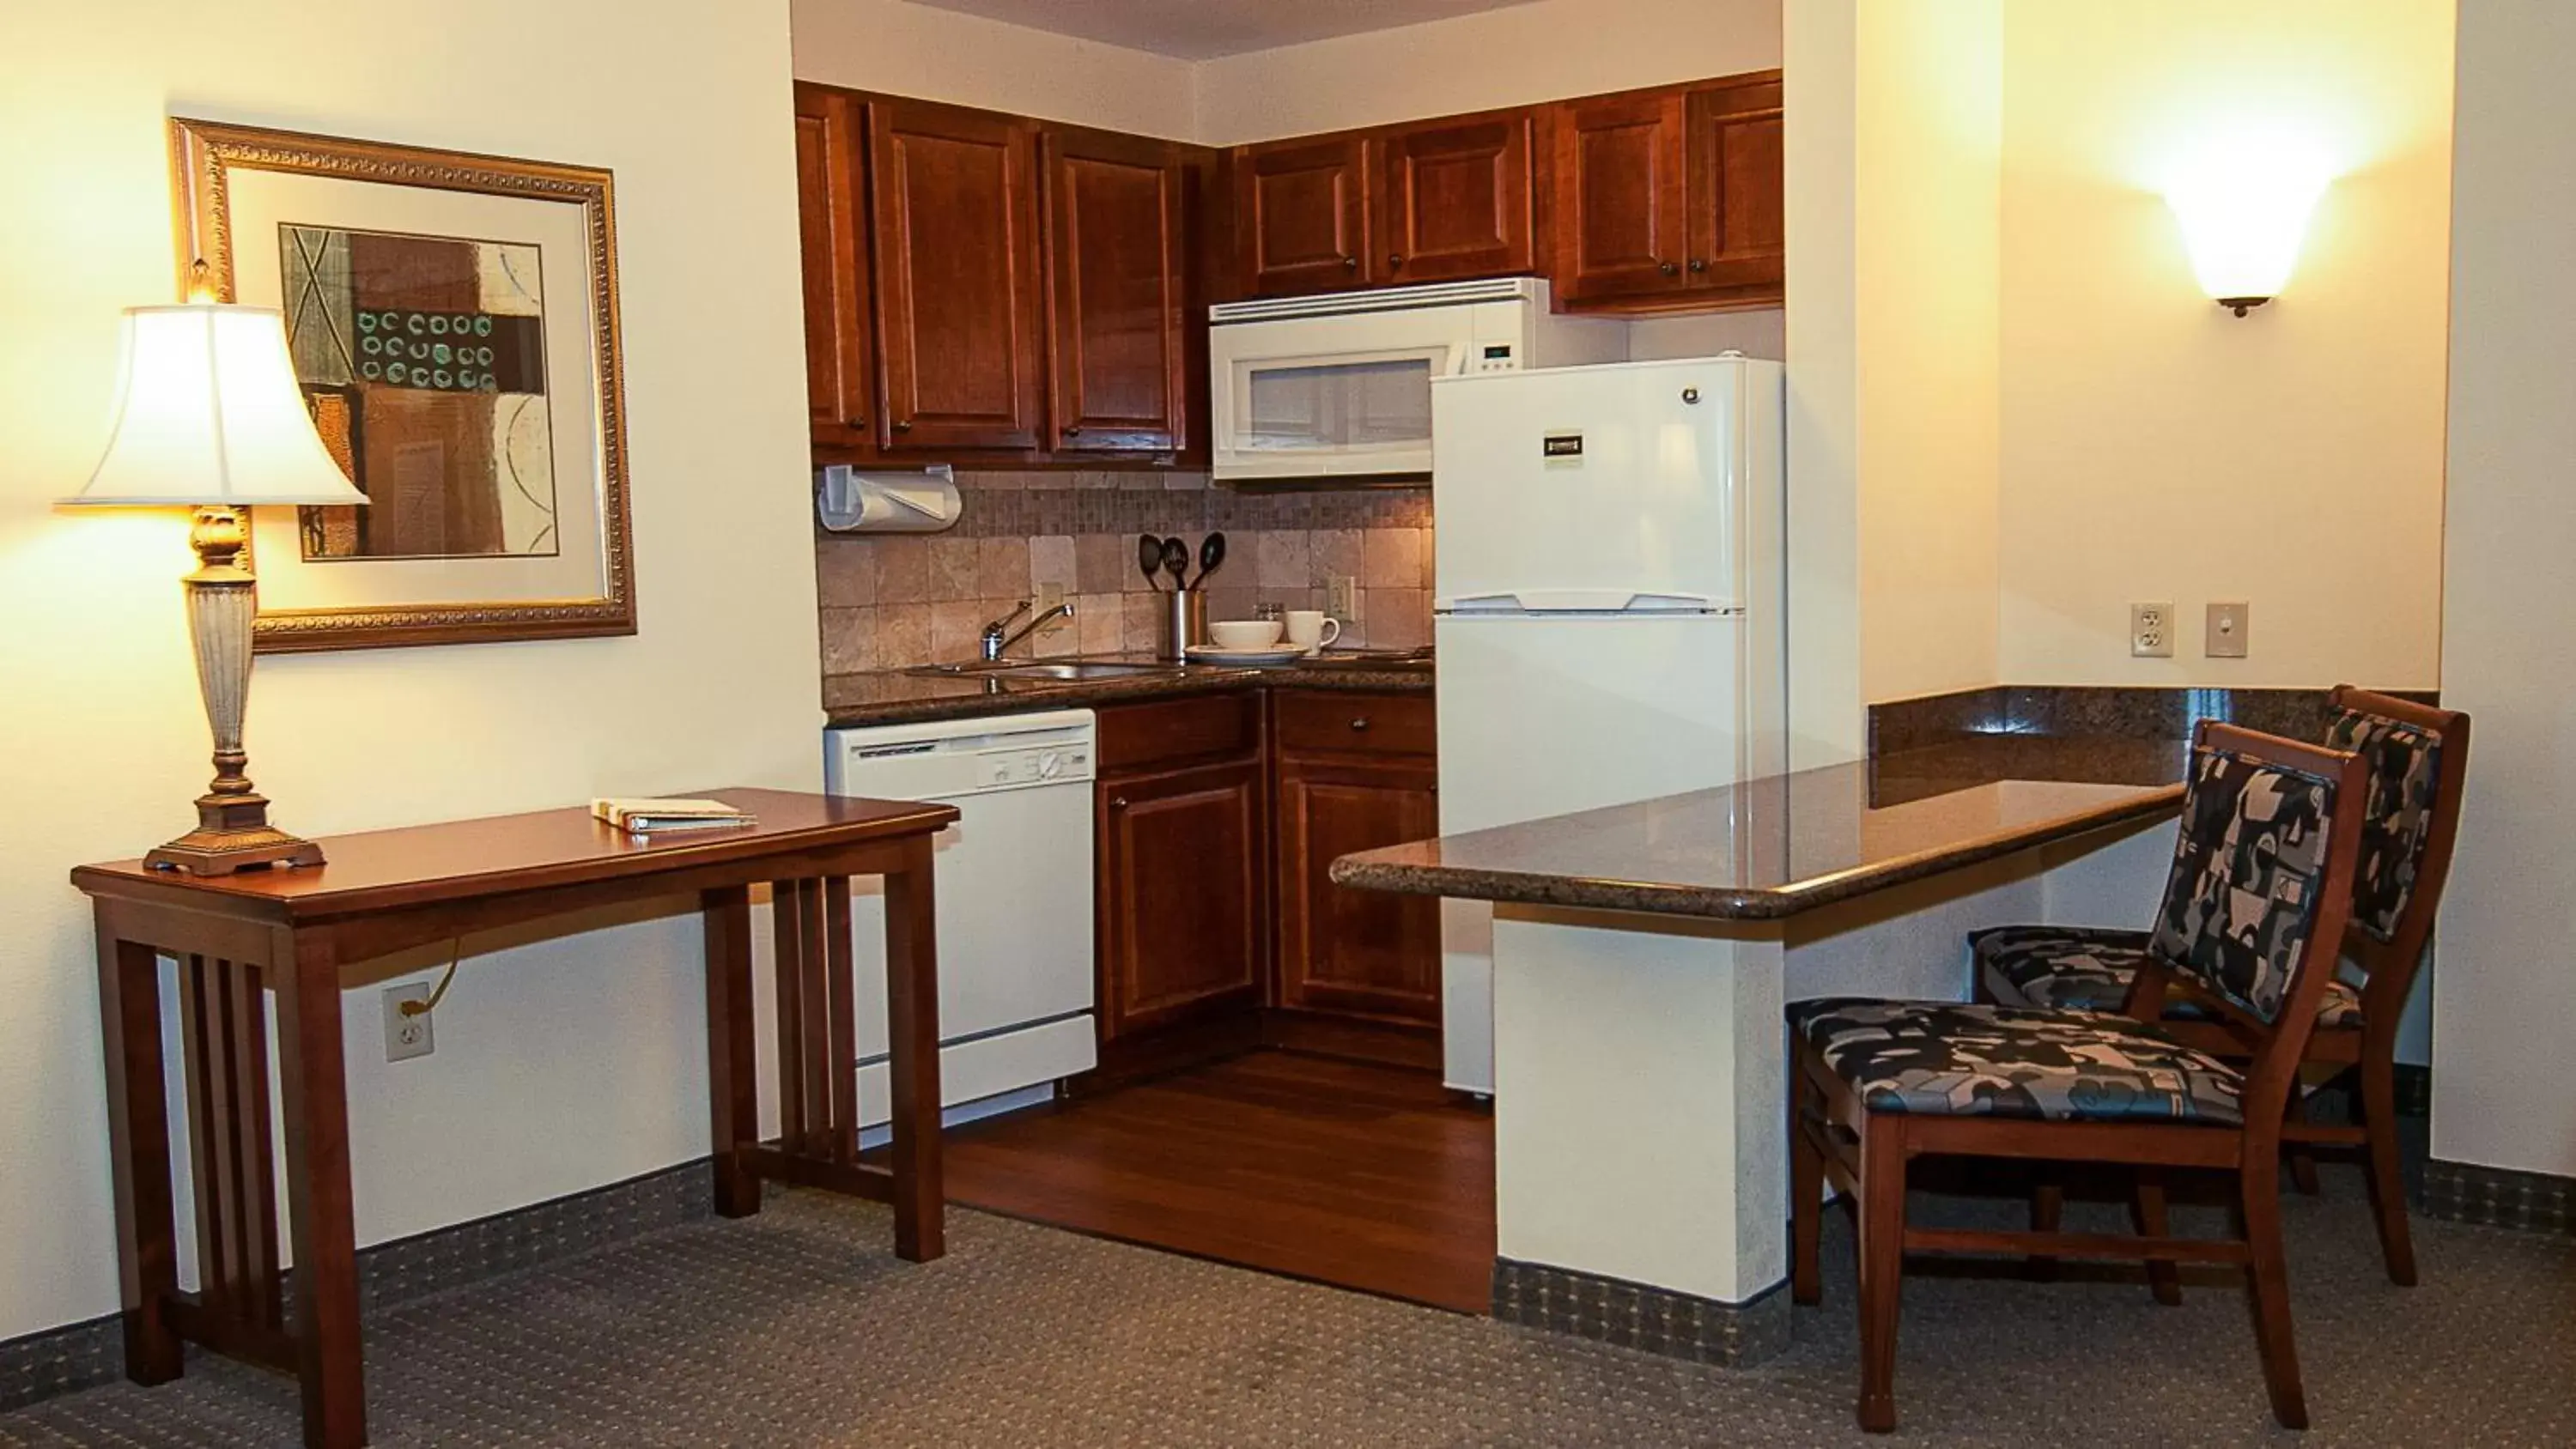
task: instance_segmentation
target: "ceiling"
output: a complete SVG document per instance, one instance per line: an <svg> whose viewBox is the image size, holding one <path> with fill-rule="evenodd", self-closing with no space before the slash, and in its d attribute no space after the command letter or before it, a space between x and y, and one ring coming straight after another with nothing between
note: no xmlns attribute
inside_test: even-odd
<svg viewBox="0 0 2576 1449"><path fill-rule="evenodd" d="M1528 3L1532 0L912 0L936 8L982 16L1024 26L1192 60L1270 48L1329 37L1391 28Z"/></svg>

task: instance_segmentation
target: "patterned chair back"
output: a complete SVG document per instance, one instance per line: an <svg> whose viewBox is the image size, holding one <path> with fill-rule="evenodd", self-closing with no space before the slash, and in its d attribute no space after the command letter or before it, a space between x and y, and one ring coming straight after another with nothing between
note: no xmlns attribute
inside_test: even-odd
<svg viewBox="0 0 2576 1449"><path fill-rule="evenodd" d="M2373 698L2359 691L2338 690L2338 709L2325 737L2329 748L2360 754L2369 772L2362 824L2362 848L2355 882L2352 921L2354 927L2385 945L2397 936L2427 865L2427 857L2437 821L2456 815L2457 801L2444 799L2443 754L2451 731L2438 722L2416 722L2354 706Z"/></svg>
<svg viewBox="0 0 2576 1449"><path fill-rule="evenodd" d="M2148 949L2173 971L2269 1024L2280 1018L2319 922L2339 794L2337 778L2254 757L2228 745L2248 732L2204 725L2194 745L2174 862ZM2322 956L2331 970L2332 950Z"/></svg>

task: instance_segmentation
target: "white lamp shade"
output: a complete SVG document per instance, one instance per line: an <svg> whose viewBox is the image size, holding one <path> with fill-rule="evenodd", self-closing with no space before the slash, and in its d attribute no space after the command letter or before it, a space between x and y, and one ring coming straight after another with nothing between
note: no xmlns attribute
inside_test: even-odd
<svg viewBox="0 0 2576 1449"><path fill-rule="evenodd" d="M217 303L133 307L124 312L118 401L113 432L105 455L74 503L130 505L360 505L369 501L340 470L313 427L288 351L278 309Z"/></svg>
<svg viewBox="0 0 2576 1449"><path fill-rule="evenodd" d="M2327 184L2324 176L2293 167L2243 164L2191 178L2167 192L2167 200L2180 222L2196 276L2209 296L2220 299L2276 297L2283 290L2297 261L2310 217Z"/></svg>

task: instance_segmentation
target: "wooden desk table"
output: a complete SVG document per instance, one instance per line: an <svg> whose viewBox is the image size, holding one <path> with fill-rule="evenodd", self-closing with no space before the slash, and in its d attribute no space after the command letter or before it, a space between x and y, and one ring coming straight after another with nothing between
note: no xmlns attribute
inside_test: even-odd
<svg viewBox="0 0 2576 1449"><path fill-rule="evenodd" d="M75 868L71 880L94 899L119 1230L128 1377L152 1385L180 1375L182 1339L299 1376L307 1445L343 1449L367 1442L340 998L345 967L470 932L626 902L696 893L705 920L714 1206L725 1217L757 1213L763 1177L891 1201L897 1255L918 1262L943 1254L932 836L959 815L953 807L749 789L701 791L756 813L757 826L635 839L570 809L326 838L327 866L196 879L126 861ZM893 1119L890 1167L858 1161L849 877L884 877ZM176 957L201 1287L179 1290L157 956ZM751 886L770 885L777 950L777 1056L783 1135L764 1143L758 1131L751 954ZM275 1004L295 1293L291 1322L282 1309L266 1051L268 992Z"/></svg>

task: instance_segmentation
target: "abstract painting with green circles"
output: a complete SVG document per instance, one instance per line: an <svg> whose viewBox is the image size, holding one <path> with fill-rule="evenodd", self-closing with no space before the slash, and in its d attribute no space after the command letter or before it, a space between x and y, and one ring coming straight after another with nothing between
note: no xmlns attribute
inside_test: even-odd
<svg viewBox="0 0 2576 1449"><path fill-rule="evenodd" d="M534 245L287 225L280 229L285 325L297 373L322 438L370 506L302 509L301 552L309 560L555 555L559 551L538 246Z"/></svg>

